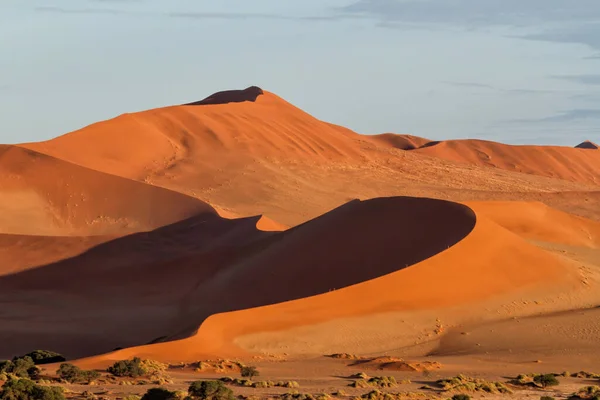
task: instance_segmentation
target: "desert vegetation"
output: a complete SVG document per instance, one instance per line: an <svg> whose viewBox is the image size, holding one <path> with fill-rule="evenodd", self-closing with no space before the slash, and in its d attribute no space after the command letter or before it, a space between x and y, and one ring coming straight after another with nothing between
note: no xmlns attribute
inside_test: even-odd
<svg viewBox="0 0 600 400"><path fill-rule="evenodd" d="M62 389L58 387L50 387L39 385L29 379L23 378L19 378L17 379L9 379L2 387L0 391L0 400L66 400Z"/></svg>
<svg viewBox="0 0 600 400"><path fill-rule="evenodd" d="M86 383L88 384L100 377L100 373L98 371L90 370L84 370L72 364L67 363L63 363L56 372L57 376L65 381L69 383Z"/></svg>
<svg viewBox="0 0 600 400"><path fill-rule="evenodd" d="M446 379L438 380L437 383L444 391L471 392L503 393L513 393L504 383L492 381L487 381L482 379L474 378L463 375L459 375L455 377Z"/></svg>

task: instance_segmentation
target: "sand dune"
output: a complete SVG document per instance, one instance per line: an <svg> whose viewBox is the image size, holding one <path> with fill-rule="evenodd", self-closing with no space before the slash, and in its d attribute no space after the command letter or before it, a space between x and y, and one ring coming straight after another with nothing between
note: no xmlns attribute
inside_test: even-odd
<svg viewBox="0 0 600 400"><path fill-rule="evenodd" d="M200 105L175 106L120 116L114 119L98 123L46 142L22 144L27 148L96 170L148 183L184 193L241 216L264 214L285 225L293 226L315 217L343 204L350 199L400 195L430 197L459 201L470 200L493 200L501 193L539 193L598 190L600 179L600 153L584 152L580 149L537 146L512 146L476 141L452 141L438 143L414 136L386 134L377 136L360 135L346 128L320 121L266 90L261 95L258 88L250 88L245 91L226 91L210 96ZM424 147L407 152L401 148ZM498 168L489 172L491 164Z"/></svg>
<svg viewBox="0 0 600 400"><path fill-rule="evenodd" d="M588 147L514 146L475 140L434 141L410 135L360 135L344 127L320 121L271 93L252 87L244 90L219 92L198 102L120 116L45 142L0 147L0 303L10 307L0 307L0 359L43 347L83 359L80 365L96 366L135 355L166 361L197 361L204 358L243 357L272 354L294 356L347 352L356 353L394 352L403 355L448 354L476 344L456 339L456 331L468 326L474 333L487 324L503 324L506 319L583 308L600 301L600 169L600 153ZM501 348L501 340L490 339L490 348Z"/></svg>
<svg viewBox="0 0 600 400"><path fill-rule="evenodd" d="M46 332L43 339L36 335L36 314L14 320L3 318L2 341L17 350L33 346L29 338L16 338L10 333L25 323L38 344L58 349L66 354L83 355L129 344L133 339L143 343L159 337L193 333L204 319L216 313L262 306L313 296L388 274L432 256L456 243L472 229L475 217L468 208L454 203L426 199L390 198L350 203L324 216L288 231L277 233L261 232L256 229L256 219L226 220L211 213L147 233L140 233L105 243L77 257L44 267L1 278L0 283L14 304L29 298L33 292L49 298L43 314L45 321L60 320L69 314L70 322L64 324L56 335ZM66 304L58 310L53 304L63 298L79 298L78 304ZM101 330L106 338L92 346L86 339ZM110 296L110 301L101 300L96 296ZM82 315L81 301L88 305ZM164 291L168 287L178 287L177 291ZM68 282L62 282L65 275L72 277ZM341 251L349 246L356 252ZM88 322L90 312L96 317Z"/></svg>
<svg viewBox="0 0 600 400"><path fill-rule="evenodd" d="M204 212L214 212L211 207L197 200L178 193L113 176L71 164L53 157L15 146L0 146L0 233L42 235L91 235L123 233L151 229Z"/></svg>
<svg viewBox="0 0 600 400"><path fill-rule="evenodd" d="M453 140L432 143L416 150L416 152L440 158L459 162L493 167L501 169L577 182L600 184L600 179L598 175L600 170L600 153L583 151L579 148L573 148L546 146L514 146L479 140Z"/></svg>
<svg viewBox="0 0 600 400"><path fill-rule="evenodd" d="M420 148L432 142L431 140L411 135L403 135L388 133L384 133L386 134L372 135L372 139L386 144L398 149L405 150L412 150Z"/></svg>
<svg viewBox="0 0 600 400"><path fill-rule="evenodd" d="M230 293L224 300L233 310L240 299L235 295L246 296L250 286L265 298L283 300L277 296L277 290L306 290L307 285L316 288L315 292L304 292L289 296L303 298L267 306L211 315L192 338L132 348L81 361L86 365L99 365L117 359L138 355L167 361L180 360L190 361L219 354L223 356L239 356L255 351L261 353L324 354L342 349L364 352L387 348L390 331L402 332L403 338L394 337L396 347L413 343L418 332L397 321L402 318L409 320L417 312L426 314L432 311L440 318L457 322L502 318L495 314L489 315L488 309L501 299L510 304L513 300L552 294L579 287L577 269L554 255L528 243L484 216L478 216L473 230L468 233L474 218L467 209L427 199L395 198L351 204L290 231L276 244L236 266L236 274L228 274L214 281L206 282L191 303L201 305L213 296L207 290ZM355 221L351 215L359 205L368 214L374 227L399 225L406 228L389 235L389 230L354 232L350 235L365 245L358 248L366 256L349 257L354 260L343 261L341 252L330 252L325 260L316 249L304 250L308 244L299 239L305 235L315 239L311 246L323 246L317 232L327 233L331 243L326 244L335 250L336 243L351 245L345 238L338 242L337 236L347 229L337 223L339 217L351 224ZM403 232L422 231L423 237L432 238L428 226L447 227L448 232L437 233L443 236L464 223L466 237L453 246L444 245L439 253L402 269L403 258L420 246L436 244L411 235L402 241ZM261 289L266 273L256 269L255 265L270 272L278 285L271 285L267 294ZM384 276L367 276L364 265L383 267L385 259L391 268L376 273ZM413 217L421 206L423 210L433 210L432 218ZM368 318L383 315L373 332ZM290 257L283 266L277 259L277 253ZM456 307L469 307L469 313L455 313ZM447 219L453 215L463 219L462 224ZM446 215L441 225L435 209ZM303 251L301 261L294 262L297 251ZM246 302L245 307L257 306L254 299ZM338 230L338 235L330 235L327 229ZM318 295L333 286L338 289ZM341 288L341 283L350 285L354 280L357 284ZM357 280L348 274L361 273ZM298 242L298 250L288 247ZM333 267L337 265L344 267L337 271ZM392 219L391 210L398 215Z"/></svg>

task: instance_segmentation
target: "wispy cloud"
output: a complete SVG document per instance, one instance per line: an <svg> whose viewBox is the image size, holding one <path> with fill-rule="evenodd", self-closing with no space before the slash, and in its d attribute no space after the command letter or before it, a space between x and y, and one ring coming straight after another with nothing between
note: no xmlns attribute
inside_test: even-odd
<svg viewBox="0 0 600 400"><path fill-rule="evenodd" d="M499 90L496 87L491 85L472 82L464 82L448 81L444 81L440 83L442 83L453 86L467 88L477 88L482 89Z"/></svg>
<svg viewBox="0 0 600 400"><path fill-rule="evenodd" d="M585 85L600 85L600 74L589 74L587 75L570 75L552 76L552 78L557 79L569 81Z"/></svg>
<svg viewBox="0 0 600 400"><path fill-rule="evenodd" d="M408 24L420 23L425 24L458 26L464 29L488 29L494 26L524 28L538 32L517 36L523 39L568 43L578 43L587 45L600 50L600 2L596 0L483 0L359 0L354 3L339 10L344 14L376 18L383 22L382 26L397 27L397 23Z"/></svg>
<svg viewBox="0 0 600 400"><path fill-rule="evenodd" d="M600 109L574 109L572 110L564 111L551 116L541 118L533 119L520 119L509 121L512 123L551 123L572 122L594 120L600 120Z"/></svg>
<svg viewBox="0 0 600 400"><path fill-rule="evenodd" d="M69 14L84 14L107 15L141 15L147 13L133 12L125 10L116 9L94 8L66 8L54 6L39 6L41 7L36 7L35 11L42 12L50 13Z"/></svg>
<svg viewBox="0 0 600 400"><path fill-rule="evenodd" d="M478 89L482 89L499 92L504 94L523 95L549 94L552 93L564 93L556 90L540 89L529 89L525 88L511 89L502 88L492 85L474 82L467 82L445 81L440 82L442 83L457 87L465 88Z"/></svg>

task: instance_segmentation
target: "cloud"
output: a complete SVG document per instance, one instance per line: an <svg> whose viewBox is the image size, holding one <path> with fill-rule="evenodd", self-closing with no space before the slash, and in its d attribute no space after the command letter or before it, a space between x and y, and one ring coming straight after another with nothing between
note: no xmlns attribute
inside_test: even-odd
<svg viewBox="0 0 600 400"><path fill-rule="evenodd" d="M540 89L528 89L524 88L516 89L508 89L497 87L492 85L473 82L442 81L441 83L457 87L465 88L482 89L491 90L506 94L521 95L536 94L564 93L556 90Z"/></svg>
<svg viewBox="0 0 600 400"><path fill-rule="evenodd" d="M127 10L110 8L68 8L51 6L36 7L36 11L43 12L69 14L85 14L108 15L154 16L176 18L199 19L214 19L231 20L254 19L288 20L301 21L334 21L340 19L335 16L295 16L279 14L255 13L236 13L184 12L161 12L153 13L142 11ZM92 0L96 2L116 3L125 2L136 2L139 0Z"/></svg>
<svg viewBox="0 0 600 400"><path fill-rule="evenodd" d="M572 122L594 120L600 120L600 109L574 109L572 110L564 111L552 116L545 117L536 119L523 119L513 120L509 122L516 123L553 123Z"/></svg>
<svg viewBox="0 0 600 400"><path fill-rule="evenodd" d="M488 29L492 27L504 27L523 28L533 32L516 37L524 39L566 43L580 43L600 50L600 1L593 0L448 0L359 0L354 3L339 9L342 14L375 18L382 20L382 26L398 27L398 23L407 24L418 23L422 24L459 26L465 29Z"/></svg>
<svg viewBox="0 0 600 400"><path fill-rule="evenodd" d="M114 9L87 8L67 8L52 6L41 6L35 8L36 11L41 12L51 13L70 14L80 14L113 15L134 14L138 15L143 14L138 12L136 13L130 11Z"/></svg>
<svg viewBox="0 0 600 400"><path fill-rule="evenodd" d="M590 74L586 75L572 75L552 76L552 78L557 79L570 81L576 83L587 85L600 85L600 74Z"/></svg>
<svg viewBox="0 0 600 400"><path fill-rule="evenodd" d="M440 82L449 85L458 87L471 88L478 88L494 90L498 90L499 89L491 85L472 82L465 82L445 81Z"/></svg>

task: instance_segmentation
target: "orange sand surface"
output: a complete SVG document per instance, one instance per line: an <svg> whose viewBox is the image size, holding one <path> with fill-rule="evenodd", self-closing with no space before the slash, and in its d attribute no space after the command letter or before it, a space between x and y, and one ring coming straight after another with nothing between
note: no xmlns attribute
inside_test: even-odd
<svg viewBox="0 0 600 400"><path fill-rule="evenodd" d="M585 323L569 314L598 305L600 298L600 153L595 147L515 146L477 140L434 141L411 135L362 135L315 118L273 94L253 86L245 90L219 92L198 102L119 116L45 142L0 147L0 359L40 348L55 350L85 366L96 367L136 355L168 362L189 362L218 357L283 359L341 353L401 357L478 355L482 343L499 357L516 358L507 346L506 334L535 342L534 324L576 320L575 326L556 333L536 355L561 356L546 349L569 338L590 352ZM491 325L499 334L485 331ZM533 322L511 324L516 319Z"/></svg>

